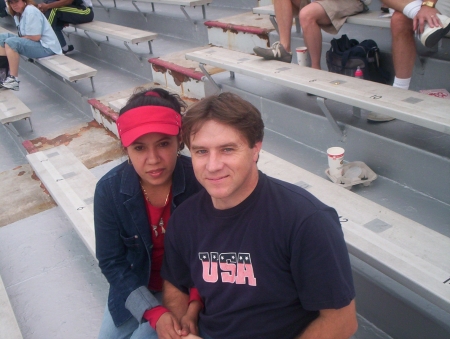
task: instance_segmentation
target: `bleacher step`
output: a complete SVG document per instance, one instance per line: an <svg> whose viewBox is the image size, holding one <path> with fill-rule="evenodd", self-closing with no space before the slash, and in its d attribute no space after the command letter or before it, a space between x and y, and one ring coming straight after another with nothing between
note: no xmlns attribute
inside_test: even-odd
<svg viewBox="0 0 450 339"><path fill-rule="evenodd" d="M93 174L74 156L66 146L62 145L47 150L27 155L28 161L55 201L63 210L90 252L95 258L95 240L93 210L93 200L95 187L97 180Z"/></svg>
<svg viewBox="0 0 450 339"><path fill-rule="evenodd" d="M152 65L153 81L178 93L183 97L198 99L205 97L205 86L202 80L203 74L199 67L199 63L191 60L186 60L185 54L188 53L208 48L210 46L206 46L172 53L156 58L152 58L148 60ZM225 70L207 65L205 67L210 74L216 74Z"/></svg>
<svg viewBox="0 0 450 339"><path fill-rule="evenodd" d="M3 339L21 339L23 338L18 324L9 300L2 278L0 277L0 330L0 337Z"/></svg>
<svg viewBox="0 0 450 339"><path fill-rule="evenodd" d="M262 47L269 47L269 33L275 30L268 16L262 16L249 12L238 15L227 17L212 21L206 21L205 24L208 28L208 39L210 44L227 48L233 50L249 53L253 53L253 48L257 46Z"/></svg>

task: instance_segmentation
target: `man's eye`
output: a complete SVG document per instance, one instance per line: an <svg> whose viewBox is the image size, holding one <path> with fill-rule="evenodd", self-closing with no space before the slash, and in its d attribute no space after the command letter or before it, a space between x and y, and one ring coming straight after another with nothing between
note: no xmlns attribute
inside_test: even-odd
<svg viewBox="0 0 450 339"><path fill-rule="evenodd" d="M194 153L199 154L206 154L207 151L205 150L198 150Z"/></svg>

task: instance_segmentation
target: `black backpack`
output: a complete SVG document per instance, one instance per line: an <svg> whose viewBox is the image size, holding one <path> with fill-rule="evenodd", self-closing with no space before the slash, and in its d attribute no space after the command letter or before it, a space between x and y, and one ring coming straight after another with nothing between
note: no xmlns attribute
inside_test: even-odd
<svg viewBox="0 0 450 339"><path fill-rule="evenodd" d="M389 80L389 73L380 66L380 60L379 49L375 41L369 39L365 40L360 43L354 39L348 39L347 35L343 34L341 38L337 39L332 39L331 43L331 47L326 54L326 60L329 72L332 72L350 76L354 76L356 69L359 66L363 73L364 79L386 84Z"/></svg>

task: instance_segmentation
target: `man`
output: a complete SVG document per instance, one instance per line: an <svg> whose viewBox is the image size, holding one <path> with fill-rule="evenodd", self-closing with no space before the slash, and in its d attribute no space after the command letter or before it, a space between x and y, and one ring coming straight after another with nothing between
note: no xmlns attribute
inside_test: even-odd
<svg viewBox="0 0 450 339"><path fill-rule="evenodd" d="M190 148L195 176L205 189L184 202L172 215L165 238L165 254L162 275L165 280L163 304L179 318L185 313L189 301L198 302L198 298L192 297L192 290L197 289L204 306L198 321L200 336L205 339L234 338L306 338L319 337L348 338L356 331L357 325L354 299L355 295L347 249L336 211L322 203L302 188L267 176L258 171L257 163L262 145L264 126L260 112L251 104L230 92L204 99L188 110L183 119L183 141ZM196 317L185 317L181 322L184 329L196 334ZM174 330L167 338L178 338Z"/></svg>
<svg viewBox="0 0 450 339"><path fill-rule="evenodd" d="M389 7L395 10L391 19L392 47L393 61L395 76L393 86L408 90L411 81L416 55L415 32L420 33L420 40L425 47L433 47L443 37L450 31L450 0L431 0L427 1L417 0L385 0L384 3ZM382 122L392 120L395 118L379 114L371 113L367 116L369 120Z"/></svg>
<svg viewBox="0 0 450 339"><path fill-rule="evenodd" d="M254 52L265 59L270 60L277 60L290 63L292 58L291 45L291 32L293 15L294 11L299 11L299 18L303 33L304 42L310 55L311 63L311 67L317 69L321 69L320 63L322 48L322 38L321 29L331 34L337 34L340 29L345 22L348 16L362 12L365 8L363 3L358 0L317 0L313 2L309 0L274 0L274 6L280 37L280 41L273 44L271 48L267 49L259 47L254 47Z"/></svg>
<svg viewBox="0 0 450 339"><path fill-rule="evenodd" d="M92 0L48 0L39 4L38 7L47 18L54 31L57 36L63 52L65 54L74 50L73 45L67 45L66 41L62 32L63 28L69 24L79 24L93 21L94 13L92 9Z"/></svg>

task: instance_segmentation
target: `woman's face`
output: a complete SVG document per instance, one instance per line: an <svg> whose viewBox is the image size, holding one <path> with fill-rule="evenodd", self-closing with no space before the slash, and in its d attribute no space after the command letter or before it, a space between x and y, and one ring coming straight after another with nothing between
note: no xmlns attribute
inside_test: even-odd
<svg viewBox="0 0 450 339"><path fill-rule="evenodd" d="M178 148L180 142L178 136L174 136L158 133L148 133L135 140L131 145L126 148L127 153L134 168L140 177L143 183L152 186L164 185L171 182L172 174L175 168Z"/></svg>
<svg viewBox="0 0 450 339"><path fill-rule="evenodd" d="M19 0L8 0L8 2L11 7L14 11L14 12L22 14L24 10L27 5L25 1Z"/></svg>

